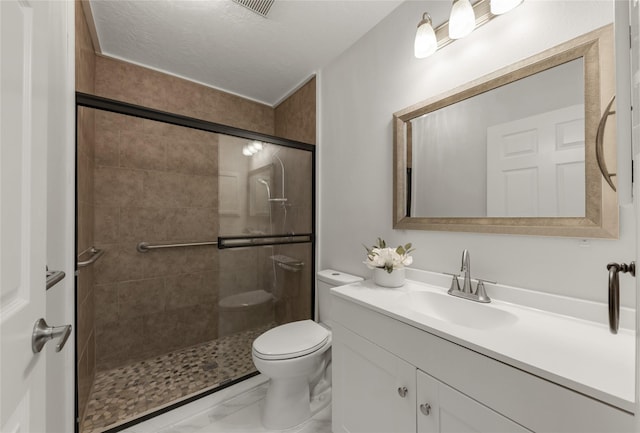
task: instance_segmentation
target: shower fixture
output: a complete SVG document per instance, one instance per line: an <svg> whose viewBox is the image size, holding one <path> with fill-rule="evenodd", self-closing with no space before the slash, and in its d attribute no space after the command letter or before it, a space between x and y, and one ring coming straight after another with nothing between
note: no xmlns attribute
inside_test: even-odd
<svg viewBox="0 0 640 433"><path fill-rule="evenodd" d="M286 196L285 195L285 170L284 165L281 159L277 156L278 151L272 155L272 159L273 158L277 159L280 164L281 168L281 196L278 198L269 198L269 201L276 202L280 202L284 204L287 200Z"/></svg>
<svg viewBox="0 0 640 433"><path fill-rule="evenodd" d="M265 186L267 190L267 194L268 200L271 200L271 196L269 184L267 180L263 178L260 178L256 179L257 182Z"/></svg>
<svg viewBox="0 0 640 433"><path fill-rule="evenodd" d="M261 184L262 184L266 187L267 191L268 201L271 202L279 202L283 203L287 201L288 199L283 197L277 198L272 198L269 184L267 180L263 178L259 178L255 180Z"/></svg>

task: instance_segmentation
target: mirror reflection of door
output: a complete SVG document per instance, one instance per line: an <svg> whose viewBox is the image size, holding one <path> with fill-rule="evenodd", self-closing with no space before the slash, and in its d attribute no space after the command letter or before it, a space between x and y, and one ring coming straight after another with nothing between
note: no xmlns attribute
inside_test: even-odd
<svg viewBox="0 0 640 433"><path fill-rule="evenodd" d="M581 217L585 215L585 200L584 105L580 104L492 126L487 129L487 216L492 217Z"/></svg>

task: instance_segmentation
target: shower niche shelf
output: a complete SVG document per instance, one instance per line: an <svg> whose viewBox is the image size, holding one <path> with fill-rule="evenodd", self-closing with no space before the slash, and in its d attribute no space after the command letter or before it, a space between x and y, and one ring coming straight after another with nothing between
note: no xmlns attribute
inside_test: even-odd
<svg viewBox="0 0 640 433"><path fill-rule="evenodd" d="M275 262L277 266L285 270L293 272L298 272L304 268L304 262L294 258L284 255L278 254L280 255L275 255L269 257Z"/></svg>

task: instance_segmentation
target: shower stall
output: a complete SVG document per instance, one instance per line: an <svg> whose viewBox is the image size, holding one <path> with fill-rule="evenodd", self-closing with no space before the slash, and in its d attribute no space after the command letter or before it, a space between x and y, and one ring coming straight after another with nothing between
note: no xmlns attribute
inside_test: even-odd
<svg viewBox="0 0 640 433"><path fill-rule="evenodd" d="M251 342L265 330L280 324L309 318L313 316L315 155L313 146L83 94L77 95L77 246L78 259L76 300L77 318L77 406L78 432L116 431L140 420L207 394L256 374L251 357Z"/></svg>

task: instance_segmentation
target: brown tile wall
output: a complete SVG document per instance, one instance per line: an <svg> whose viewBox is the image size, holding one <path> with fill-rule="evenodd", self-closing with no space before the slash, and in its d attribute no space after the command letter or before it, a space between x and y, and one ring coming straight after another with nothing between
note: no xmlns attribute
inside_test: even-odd
<svg viewBox="0 0 640 433"><path fill-rule="evenodd" d="M78 397L79 415L82 420L95 375L95 322L94 307L95 303L94 288L94 270L92 266L78 269L77 286L77 345ZM77 249L79 254L94 245L93 221L94 213L94 186L93 182L95 131L95 117L91 110L81 109L78 114L77 168L78 190L77 201L78 205L77 216L78 226ZM76 90L93 94L95 78L95 55L87 24L80 3L75 2Z"/></svg>
<svg viewBox="0 0 640 433"><path fill-rule="evenodd" d="M218 154L217 135L200 131L112 113L96 111L95 184L95 240L97 247L107 251L95 267L96 327L97 368L101 370L161 354L171 350L197 344L217 337L218 267L218 250L214 247L179 248L139 253L135 246L142 241L157 243L199 241L218 238Z"/></svg>
<svg viewBox="0 0 640 433"><path fill-rule="evenodd" d="M275 134L276 136L311 144L316 144L316 78L314 77L303 86L275 108Z"/></svg>
<svg viewBox="0 0 640 433"><path fill-rule="evenodd" d="M271 135L274 135L274 111L272 107L160 72L104 56L96 56L96 72L95 93L100 96L222 124Z"/></svg>

